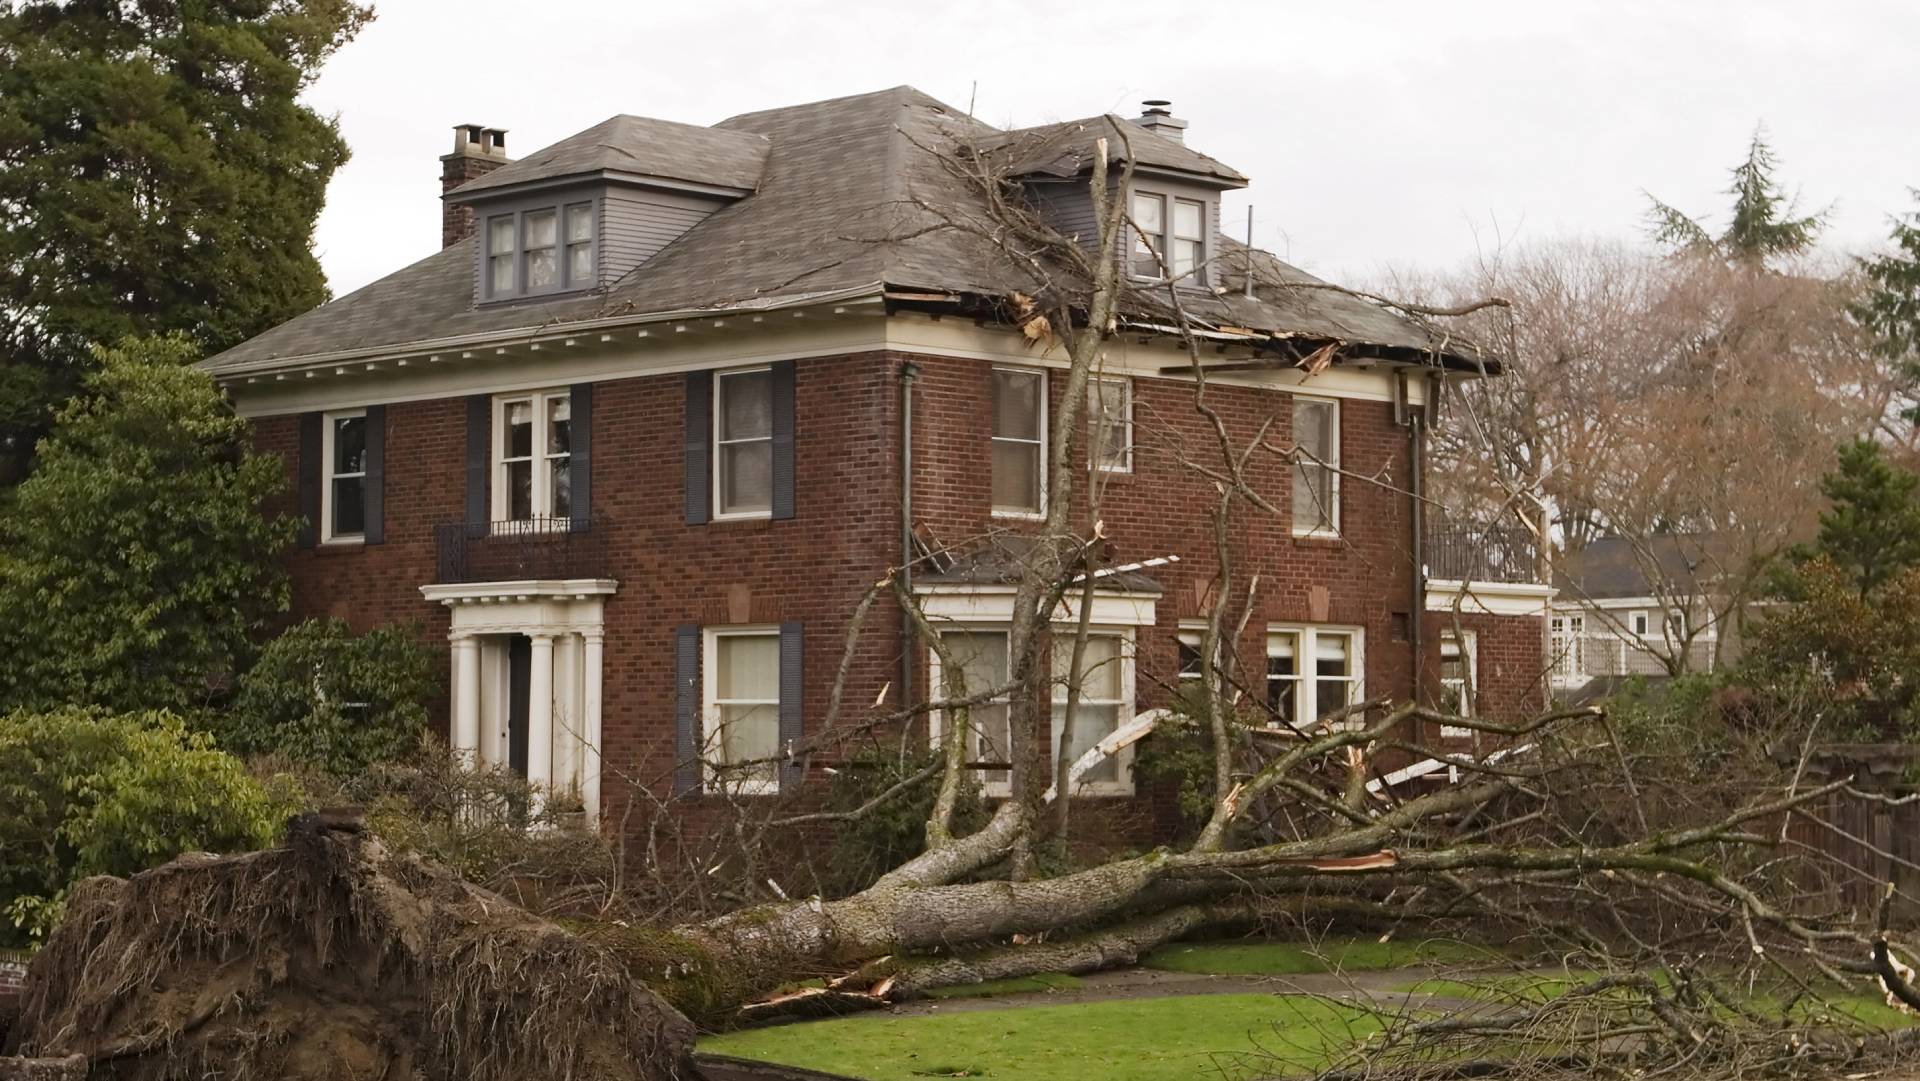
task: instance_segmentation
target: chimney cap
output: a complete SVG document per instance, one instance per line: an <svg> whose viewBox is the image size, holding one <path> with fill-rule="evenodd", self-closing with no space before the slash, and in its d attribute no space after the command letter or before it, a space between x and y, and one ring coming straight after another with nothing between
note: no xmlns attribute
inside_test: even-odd
<svg viewBox="0 0 1920 1081"><path fill-rule="evenodd" d="M1146 99L1141 103L1145 107L1144 112L1151 115L1171 115L1169 107L1172 101L1165 99Z"/></svg>
<svg viewBox="0 0 1920 1081"><path fill-rule="evenodd" d="M461 123L453 126L454 148L451 156L472 156L505 159L507 129L497 128L475 123Z"/></svg>

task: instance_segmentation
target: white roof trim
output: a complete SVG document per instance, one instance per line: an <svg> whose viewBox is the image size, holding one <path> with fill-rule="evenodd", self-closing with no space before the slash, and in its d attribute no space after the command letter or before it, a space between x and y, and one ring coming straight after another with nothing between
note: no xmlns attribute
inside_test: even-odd
<svg viewBox="0 0 1920 1081"><path fill-rule="evenodd" d="M1457 579L1428 579L1425 609L1431 612L1452 611L1458 598L1461 612L1477 614L1531 616L1544 616L1549 610L1554 593L1553 587L1535 583L1468 582Z"/></svg>
<svg viewBox="0 0 1920 1081"><path fill-rule="evenodd" d="M1000 585L936 585L915 587L922 609L931 622L1006 624L1012 621L1015 587ZM1098 626L1153 626L1156 621L1156 594L1118 593L1096 593L1089 621ZM1077 622L1079 615L1079 596L1063 596L1053 618L1053 622Z"/></svg>

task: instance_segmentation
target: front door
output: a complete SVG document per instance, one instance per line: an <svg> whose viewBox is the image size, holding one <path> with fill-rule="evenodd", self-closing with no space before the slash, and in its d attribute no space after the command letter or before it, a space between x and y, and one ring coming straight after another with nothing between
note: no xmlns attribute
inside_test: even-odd
<svg viewBox="0 0 1920 1081"><path fill-rule="evenodd" d="M507 713L508 729L508 763L511 769L523 777L527 772L530 693L531 639L523 635L511 635L507 641L509 692Z"/></svg>

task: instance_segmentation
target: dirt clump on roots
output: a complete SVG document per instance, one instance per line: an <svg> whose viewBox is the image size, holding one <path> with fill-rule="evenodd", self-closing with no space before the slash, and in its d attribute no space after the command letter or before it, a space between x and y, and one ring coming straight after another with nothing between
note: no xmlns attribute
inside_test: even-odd
<svg viewBox="0 0 1920 1081"><path fill-rule="evenodd" d="M65 917L32 961L20 1013L8 1037L8 1054L45 1057L84 1054L95 1076L131 1079L240 1078L526 1081L691 1079L692 1024L635 979L614 955L418 857L392 854L352 816L309 816L293 821L284 847L238 856L189 855L127 879L93 877L75 887Z"/></svg>

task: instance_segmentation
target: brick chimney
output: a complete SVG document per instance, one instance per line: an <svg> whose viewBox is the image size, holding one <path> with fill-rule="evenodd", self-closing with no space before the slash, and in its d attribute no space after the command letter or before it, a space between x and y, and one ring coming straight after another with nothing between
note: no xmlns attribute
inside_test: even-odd
<svg viewBox="0 0 1920 1081"><path fill-rule="evenodd" d="M464 184L508 163L505 147L505 130L470 124L454 126L454 152L442 156L443 224L443 248L463 240L474 232L474 213L470 207L446 202L444 196Z"/></svg>
<svg viewBox="0 0 1920 1081"><path fill-rule="evenodd" d="M1170 112L1170 101L1159 99L1151 99L1143 102L1144 109L1142 115L1133 121L1137 125L1159 134L1184 143L1184 131L1188 125L1187 121L1176 118Z"/></svg>

